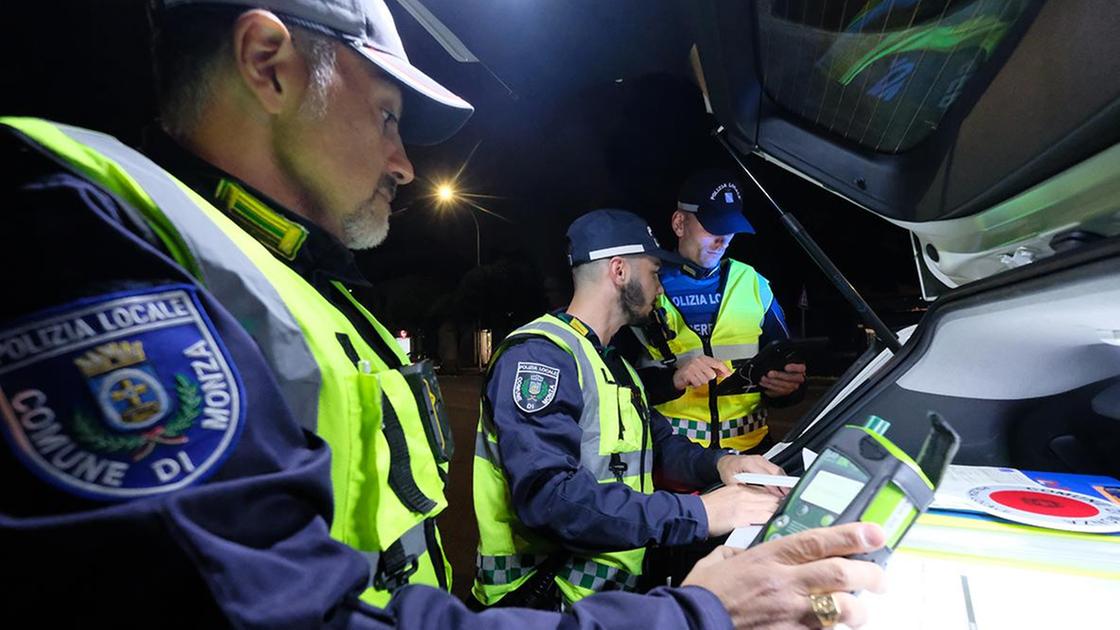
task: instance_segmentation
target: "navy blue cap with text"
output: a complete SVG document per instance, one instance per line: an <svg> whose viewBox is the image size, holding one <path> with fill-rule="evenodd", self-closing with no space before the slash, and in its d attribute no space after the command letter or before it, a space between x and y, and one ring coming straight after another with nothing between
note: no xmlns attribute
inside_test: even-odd
<svg viewBox="0 0 1120 630"><path fill-rule="evenodd" d="M616 209L598 209L581 216L572 223L567 232L569 243L569 265L574 266L610 257L642 254L652 256L671 264L684 265L688 261L675 253L662 249L646 221L632 212Z"/></svg>
<svg viewBox="0 0 1120 630"><path fill-rule="evenodd" d="M696 172L685 181L678 195L677 210L695 215L705 230L714 235L728 235L738 233L754 234L755 230L743 214L742 196L737 183L730 173L722 170L709 169Z"/></svg>

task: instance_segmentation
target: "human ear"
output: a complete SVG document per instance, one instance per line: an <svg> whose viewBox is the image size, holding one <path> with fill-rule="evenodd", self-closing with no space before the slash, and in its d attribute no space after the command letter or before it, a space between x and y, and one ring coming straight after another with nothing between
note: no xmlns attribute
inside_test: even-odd
<svg viewBox="0 0 1120 630"><path fill-rule="evenodd" d="M678 210L673 213L671 220L671 226L674 233L678 239L683 237L684 233L685 217L683 212Z"/></svg>
<svg viewBox="0 0 1120 630"><path fill-rule="evenodd" d="M241 14L235 23L233 37L234 62L238 75L254 99L267 114L275 115L300 102L308 81L306 64L294 46L290 32L275 14L264 10L256 9Z"/></svg>

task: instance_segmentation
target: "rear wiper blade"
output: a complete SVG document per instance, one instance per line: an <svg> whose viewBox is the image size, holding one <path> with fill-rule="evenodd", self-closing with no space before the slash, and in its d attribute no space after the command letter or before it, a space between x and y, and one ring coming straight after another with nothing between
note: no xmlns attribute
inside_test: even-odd
<svg viewBox="0 0 1120 630"><path fill-rule="evenodd" d="M896 335L885 324L793 215L783 210L767 190L754 175L737 152L721 133L724 130L722 126L714 130L712 135L728 152L739 166L766 198L777 212L783 225L856 311L863 323L871 329L882 344L895 353L902 347Z"/></svg>

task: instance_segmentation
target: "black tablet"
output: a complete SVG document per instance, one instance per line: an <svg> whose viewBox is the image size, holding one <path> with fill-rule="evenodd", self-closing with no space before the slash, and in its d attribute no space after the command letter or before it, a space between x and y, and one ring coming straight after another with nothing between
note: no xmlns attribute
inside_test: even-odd
<svg viewBox="0 0 1120 630"><path fill-rule="evenodd" d="M827 347L828 337L814 337L802 339L780 339L771 341L754 357L732 363L733 373L718 384L716 391L717 395L736 395L760 390L759 383L762 377L772 370L782 371L788 363L804 363L807 357L821 351Z"/></svg>

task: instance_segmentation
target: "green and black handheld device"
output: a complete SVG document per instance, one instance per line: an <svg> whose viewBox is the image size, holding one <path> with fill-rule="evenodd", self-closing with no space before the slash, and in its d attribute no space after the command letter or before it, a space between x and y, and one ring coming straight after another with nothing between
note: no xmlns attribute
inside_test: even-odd
<svg viewBox="0 0 1120 630"><path fill-rule="evenodd" d="M856 522L875 522L886 532L886 545L875 552L853 557L883 565L918 516L927 509L941 480L959 445L959 435L935 413L929 413L931 428L915 461L883 435L891 424L877 416L871 416L864 426L845 425L836 432L751 545L814 528Z"/></svg>

